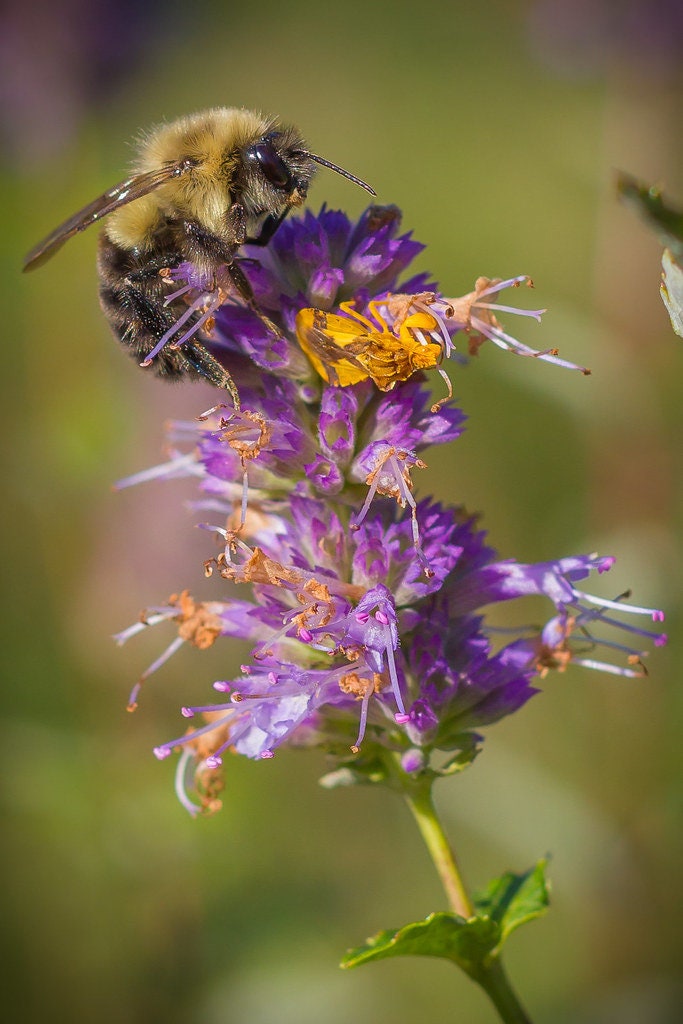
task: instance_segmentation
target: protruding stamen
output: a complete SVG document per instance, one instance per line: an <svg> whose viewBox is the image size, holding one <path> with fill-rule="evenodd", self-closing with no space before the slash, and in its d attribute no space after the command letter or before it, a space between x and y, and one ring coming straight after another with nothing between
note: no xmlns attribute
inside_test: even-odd
<svg viewBox="0 0 683 1024"><path fill-rule="evenodd" d="M180 802L193 817L200 813L201 807L189 799L188 792L188 776L192 775L195 763L194 753L191 749L186 747L182 752L177 765L175 776L175 792Z"/></svg>
<svg viewBox="0 0 683 1024"><path fill-rule="evenodd" d="M192 284L187 284L174 292L167 295L164 301L164 306L167 306L175 300L192 289Z"/></svg>
<svg viewBox="0 0 683 1024"><path fill-rule="evenodd" d="M143 367L149 367L154 359L175 334L181 329L194 313L201 309L205 310L195 323L175 342L171 346L174 350L179 348L196 333L199 331L224 301L225 295L221 289L216 289L207 306L207 300L204 294L194 301L157 343L145 359L139 364Z"/></svg>

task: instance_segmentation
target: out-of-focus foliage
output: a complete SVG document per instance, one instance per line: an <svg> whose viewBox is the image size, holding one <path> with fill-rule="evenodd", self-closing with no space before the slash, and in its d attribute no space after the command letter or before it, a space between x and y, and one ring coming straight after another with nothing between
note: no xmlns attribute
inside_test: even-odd
<svg viewBox="0 0 683 1024"><path fill-rule="evenodd" d="M680 261L683 257L683 213L673 207L662 197L661 192L657 187L646 185L624 174L620 174L617 183L618 191L625 200L631 203L643 214L662 242L667 246L662 257L662 282L660 286L660 293L669 314L673 329L679 336L683 336L683 268Z"/></svg>
<svg viewBox="0 0 683 1024"><path fill-rule="evenodd" d="M660 293L669 314L673 329L679 336L683 336L683 268L674 258L670 250L665 249L662 259L662 282L660 286Z"/></svg>
<svg viewBox="0 0 683 1024"><path fill-rule="evenodd" d="M170 765L155 762L150 749L177 729L179 700L201 702L211 682L236 668L214 662L211 652L180 654L150 684L134 717L124 713L131 682L160 649L158 635L116 651L108 638L148 605L187 585L206 598L220 581L203 581L202 563L212 542L182 509L182 488L169 484L113 495L110 483L158 459L164 418L195 416L216 401L207 387L168 388L139 369L112 343L96 303L95 231L75 239L40 272L21 278L21 256L54 225L120 178L130 154L126 140L156 121L219 103L273 110L299 124L314 150L364 176L429 246L429 267L449 295L467 292L478 275L532 274L545 321L528 326L528 341L593 368L589 379L485 349L473 365L454 374L455 393L472 416L471 430L451 452L435 453L419 489L482 511L496 548L524 561L595 549L618 556L607 597L632 585L637 602L667 608L672 643L650 659L650 679L631 683L573 671L555 679L523 712L497 727L472 769L442 783L437 796L472 888L507 868L518 871L548 849L554 886L553 912L511 943L508 968L538 1024L674 1023L680 1003L680 916L675 908L681 858L681 520L683 355L659 298L659 245L613 197L614 166L683 195L680 70L623 28L617 4L599 3L604 33L562 29L575 4L521 2L344 5L196 3L186 15L161 4L132 35L142 46L120 52L108 90L70 72L93 57L93 36L81 37L73 7L56 1L50 17L23 17L0 78L13 105L31 100L31 113L12 118L27 141L10 146L2 169L4 366L2 376L5 605L2 652L6 692L2 737L4 826L3 1003L10 1020L190 1024L301 1024L454 1019L484 1024L493 1016L481 993L436 959L384 963L344 974L335 966L345 947L390 920L419 919L445 904L406 809L381 792L319 788L317 757L284 753L268 763L230 763L223 813L208 821L190 821L173 797ZM321 169L310 198L359 212L363 196ZM668 4L649 3L650 19L665 18L676 29ZM57 83L71 81L55 108Z"/></svg>

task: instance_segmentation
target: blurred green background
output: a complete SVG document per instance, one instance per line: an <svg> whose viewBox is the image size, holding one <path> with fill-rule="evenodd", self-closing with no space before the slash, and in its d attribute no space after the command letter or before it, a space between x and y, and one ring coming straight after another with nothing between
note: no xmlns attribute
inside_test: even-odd
<svg viewBox="0 0 683 1024"><path fill-rule="evenodd" d="M2 647L6 688L2 741L4 837L3 1004L7 1020L189 1024L407 1024L416 1020L487 1024L496 1018L479 990L438 960L389 961L343 975L335 964L348 945L444 906L437 880L404 806L384 792L320 790L321 756L284 752L268 763L229 762L223 813L192 822L173 797L171 763L157 764L150 749L179 730L178 705L203 701L212 679L230 677L245 651L181 652L149 685L135 717L124 712L130 685L171 634L152 633L117 650L109 639L144 607L187 585L204 598L217 595L200 570L209 545L183 506L186 485L152 485L114 495L112 481L159 461L165 418L197 415L215 399L203 385L172 389L139 371L111 340L96 301L95 231L78 238L36 275L19 276L20 257L56 223L122 177L137 129L205 106L245 104L297 122L313 149L368 179L429 248L421 261L453 296L470 290L477 276L533 275L536 292L516 294L521 304L549 307L542 326L513 326L522 339L593 367L590 379L484 348L477 362L452 372L457 397L471 418L465 438L431 454L418 491L482 510L491 540L504 557L532 560L594 550L619 557L601 592L612 596L632 585L636 602L666 608L671 645L650 657L648 680L628 681L575 669L552 679L524 711L492 729L476 767L436 793L471 886L550 853L555 900L549 917L513 937L506 961L536 1024L672 1024L680 1020L681 712L681 507L683 351L658 296L660 245L612 191L617 167L663 185L672 199L683 201L681 35L675 4L492 0L488 3L311 3L85 3L81 0L29 5L12 0L0 16L0 77L6 112L2 175L4 367L2 372L5 600ZM360 213L364 195L339 177L321 170L310 199Z"/></svg>

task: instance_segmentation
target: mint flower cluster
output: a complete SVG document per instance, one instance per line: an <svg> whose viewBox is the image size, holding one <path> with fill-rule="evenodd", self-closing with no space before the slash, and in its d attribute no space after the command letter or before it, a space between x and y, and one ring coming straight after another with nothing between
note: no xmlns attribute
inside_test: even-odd
<svg viewBox="0 0 683 1024"><path fill-rule="evenodd" d="M609 571L614 559L588 554L531 565L503 559L489 546L474 514L429 498L415 500L413 479L429 446L455 442L464 430L464 413L453 403L449 373L487 340L508 351L584 372L551 350L537 352L508 335L497 318L502 312L540 317L541 313L498 304L498 292L527 281L478 279L470 295L449 299L423 274L399 281L423 246L401 231L396 207L371 207L356 221L324 208L284 222L267 248L245 247L242 265L254 291L256 310L221 292L186 263L169 274L169 288L183 288L196 318L202 313L211 351L231 372L239 391L240 409L218 405L193 421L170 426L168 462L122 481L121 486L156 479L194 478L198 493L193 505L220 545L204 565L217 596L201 603L183 589L118 636L120 643L151 625L174 629L174 638L142 678L157 670L183 643L205 648L234 636L250 642L253 651L237 678L217 680L206 704L181 709L188 728L155 748L160 760L178 752L176 791L190 813L217 809L227 754L270 759L283 744L320 747L329 753L334 770L371 778L384 763L405 774L442 773L474 756L484 728L521 708L537 691L537 680L572 663L625 676L643 675L643 645L664 643L664 635L635 624L644 617L660 622L661 612L593 596L582 587L589 576ZM547 621L499 632L486 619L491 606L534 595L547 599ZM444 379L436 403L424 381L432 366ZM131 695L130 708L138 702L140 682ZM271 330L258 309L279 329Z"/></svg>

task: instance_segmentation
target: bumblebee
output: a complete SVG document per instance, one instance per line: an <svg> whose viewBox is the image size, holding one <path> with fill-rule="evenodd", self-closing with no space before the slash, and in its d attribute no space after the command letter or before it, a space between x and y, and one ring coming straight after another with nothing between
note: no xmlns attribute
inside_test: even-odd
<svg viewBox="0 0 683 1024"><path fill-rule="evenodd" d="M236 409L240 400L232 376L209 352L198 333L219 303L210 308L196 301L189 307L184 297L190 286L168 295L168 279L181 264L188 263L205 290L222 296L233 291L277 334L279 329L258 310L247 278L239 263L238 251L243 244L266 246L291 209L303 204L317 164L330 168L375 195L364 181L308 150L297 128L261 114L237 108L215 108L160 126L141 138L133 173L61 224L25 256L24 271L43 265L72 236L107 217L99 238L98 261L100 303L113 332L142 366L153 364L159 376L169 380L186 377L205 380L230 392ZM180 339L167 343L181 327L188 326Z"/></svg>

